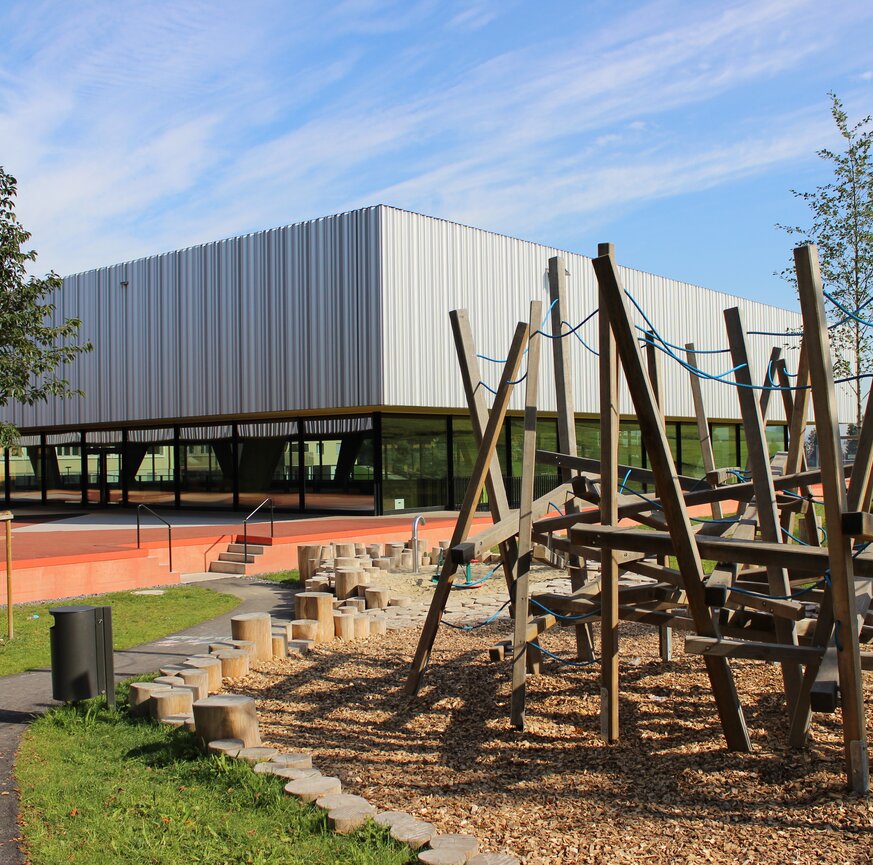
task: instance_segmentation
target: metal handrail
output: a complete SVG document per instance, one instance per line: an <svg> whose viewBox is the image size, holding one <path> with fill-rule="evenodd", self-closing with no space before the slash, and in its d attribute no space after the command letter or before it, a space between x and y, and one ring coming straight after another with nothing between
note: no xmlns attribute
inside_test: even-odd
<svg viewBox="0 0 873 865"><path fill-rule="evenodd" d="M168 549L169 569L171 573L173 569L172 564L172 524L158 514L151 508L144 504L137 505L137 549L141 548L140 529L140 514L141 510L146 510L157 519L166 525L168 530Z"/></svg>
<svg viewBox="0 0 873 865"><path fill-rule="evenodd" d="M272 498L268 497L259 504L243 521L244 533L244 564L247 564L247 548L248 544L247 539L247 529L249 520L266 504L270 504L270 537L274 538L274 504Z"/></svg>

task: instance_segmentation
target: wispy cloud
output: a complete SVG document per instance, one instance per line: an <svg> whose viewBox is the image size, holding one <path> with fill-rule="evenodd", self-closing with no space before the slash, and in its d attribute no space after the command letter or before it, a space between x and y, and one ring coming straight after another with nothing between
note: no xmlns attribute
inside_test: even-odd
<svg viewBox="0 0 873 865"><path fill-rule="evenodd" d="M0 65L0 162L20 178L21 218L33 232L42 265L68 272L141 254L380 201L555 243L564 243L568 225L763 172L810 157L830 133L823 95L837 81L854 82L848 96L870 97L870 72L853 60L852 46L867 46L873 10L861 0L830 6L807 0L681 3L677 0L641 2L619 15L611 4L545 3L543 7L478 0L347 0L334 4L258 0L243 7L205 2L114 5L94 0L65 7L21 1L0 11L0 29L10 35Z"/></svg>

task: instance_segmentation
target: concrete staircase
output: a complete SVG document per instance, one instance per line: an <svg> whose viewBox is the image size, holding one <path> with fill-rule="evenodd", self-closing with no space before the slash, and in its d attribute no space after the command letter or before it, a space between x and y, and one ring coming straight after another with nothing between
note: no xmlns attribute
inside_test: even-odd
<svg viewBox="0 0 873 865"><path fill-rule="evenodd" d="M262 568L257 565L258 558L264 555L266 547L272 545L272 539L259 537L249 539L246 556L245 546L238 536L234 542L230 543L226 552L221 553L216 561L210 562L209 571L214 573L243 576L261 572Z"/></svg>

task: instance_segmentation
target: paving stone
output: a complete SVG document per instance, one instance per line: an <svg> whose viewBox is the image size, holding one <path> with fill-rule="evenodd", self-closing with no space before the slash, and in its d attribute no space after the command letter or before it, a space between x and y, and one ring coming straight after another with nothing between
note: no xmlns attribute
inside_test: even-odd
<svg viewBox="0 0 873 865"><path fill-rule="evenodd" d="M342 787L340 779L332 776L319 776L294 780L285 785L285 792L306 802L313 802L323 796L342 792Z"/></svg>
<svg viewBox="0 0 873 865"><path fill-rule="evenodd" d="M365 798L357 795L340 793L324 796L316 800L316 806L324 810L329 811L352 806L368 808L372 808L374 815L376 810Z"/></svg>
<svg viewBox="0 0 873 865"><path fill-rule="evenodd" d="M328 811L328 826L335 832L339 834L349 834L364 825L368 820L372 819L375 812L371 805L365 808L360 806L347 806Z"/></svg>
<svg viewBox="0 0 873 865"><path fill-rule="evenodd" d="M514 856L504 853L481 853L468 860L468 865L521 865L521 860Z"/></svg>
<svg viewBox="0 0 873 865"><path fill-rule="evenodd" d="M235 756L238 759L254 765L272 760L273 757L278 755L278 750L274 748L257 746L258 747L248 747L240 749Z"/></svg>
<svg viewBox="0 0 873 865"><path fill-rule="evenodd" d="M392 838L417 850L426 845L437 833L436 827L431 823L415 819L411 821L401 821L392 825L390 833Z"/></svg>
<svg viewBox="0 0 873 865"><path fill-rule="evenodd" d="M435 850L450 849L460 851L465 857L463 861L473 857L478 853L479 845L478 839L474 836L467 834L451 833L438 835L431 839L430 844L431 848Z"/></svg>
<svg viewBox="0 0 873 865"><path fill-rule="evenodd" d="M406 812L400 811L384 811L377 814L375 818L375 822L386 827L392 827L401 822L408 821L415 821L418 819Z"/></svg>

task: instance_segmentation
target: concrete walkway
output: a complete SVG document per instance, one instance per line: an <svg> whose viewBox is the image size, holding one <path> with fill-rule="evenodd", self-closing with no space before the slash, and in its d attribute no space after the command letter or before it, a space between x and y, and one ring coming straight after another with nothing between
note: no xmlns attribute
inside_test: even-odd
<svg viewBox="0 0 873 865"><path fill-rule="evenodd" d="M294 589L278 584L270 584L235 578L202 581L203 586L242 598L242 603L232 612L193 627L182 633L166 637L153 642L114 653L116 682L155 671L161 666L208 650L208 643L230 636L230 616L245 612L269 612L278 618L292 619ZM37 715L59 704L52 699L51 672L47 669L38 669L0 679L0 862L4 865L24 865L25 860L19 848L18 795L13 776L13 766L17 749L27 723Z"/></svg>

